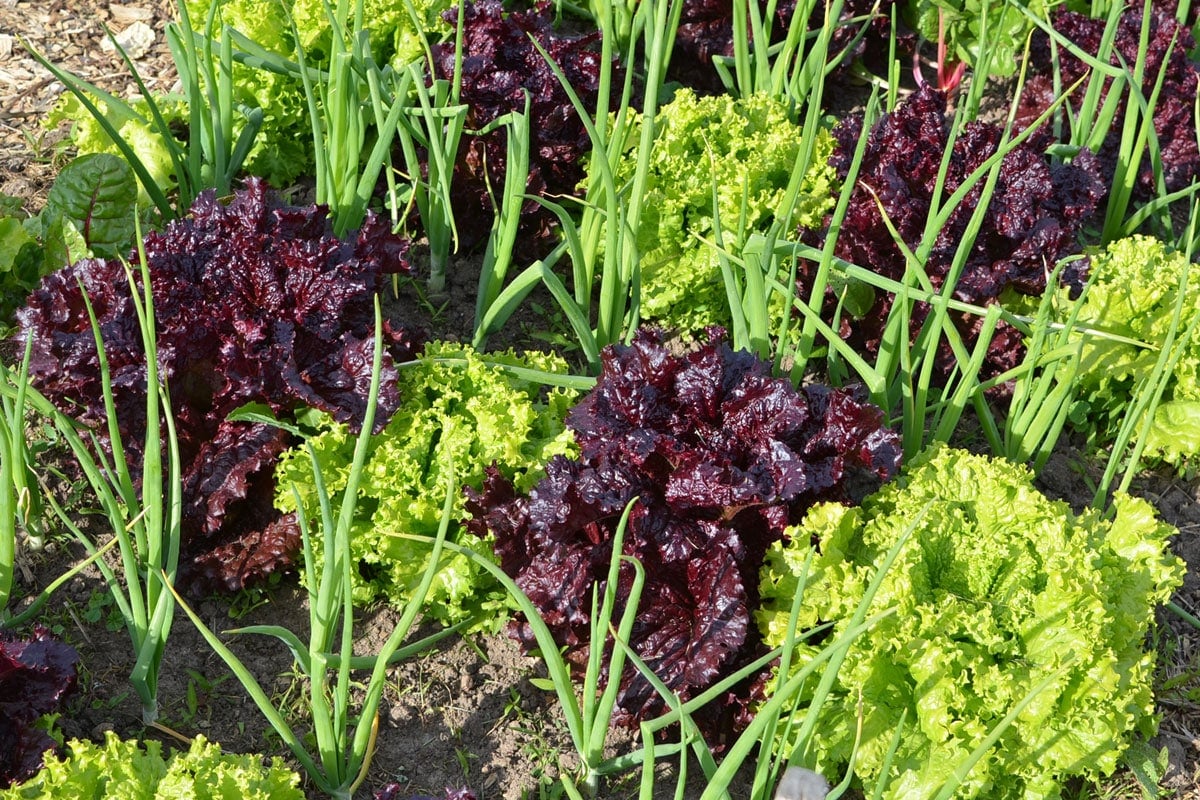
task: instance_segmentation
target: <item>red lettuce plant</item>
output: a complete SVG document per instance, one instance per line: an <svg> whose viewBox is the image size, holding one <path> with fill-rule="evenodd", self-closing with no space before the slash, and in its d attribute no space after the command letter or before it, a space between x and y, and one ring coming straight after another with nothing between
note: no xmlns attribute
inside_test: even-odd
<svg viewBox="0 0 1200 800"><path fill-rule="evenodd" d="M1142 3L1136 3L1120 15L1109 63L1132 70L1138 58L1139 42L1145 30L1148 39L1141 91L1148 99L1162 71L1163 82L1153 113L1153 123L1161 154L1161 175L1168 192L1188 187L1200 172L1200 158L1194 108L1200 76L1200 68L1188 55L1197 46L1190 30L1176 22L1173 3L1155 3L1145 18ZM1040 31L1032 38L1028 81L1021 98L1018 120L1027 123L1039 116L1056 98L1053 81L1054 63L1048 35ZM1061 9L1052 16L1051 23L1057 31L1094 57L1099 53L1107 25L1105 20ZM1110 180L1114 173L1128 91L1100 149L1103 174ZM1056 49L1062 85L1068 87L1088 73L1089 66L1062 46ZM1139 167L1134 196L1144 200L1156 196L1158 175L1148 156ZM1085 93L1079 89L1070 100L1078 107Z"/></svg>
<svg viewBox="0 0 1200 800"><path fill-rule="evenodd" d="M73 648L53 638L45 628L37 627L30 638L21 640L0 632L0 789L21 782L33 776L42 766L43 753L55 747L55 742L45 731L34 726L39 718L60 708L65 698L76 687L78 654Z"/></svg>
<svg viewBox="0 0 1200 800"><path fill-rule="evenodd" d="M636 497L622 549L645 567L646 582L629 643L666 684L686 701L762 653L748 615L757 603L757 575L767 548L816 501L853 502L899 468L900 438L884 426L883 414L852 391L810 386L797 390L785 379L771 377L769 365L745 351L734 352L715 330L703 344L672 342L662 330L641 330L631 345L606 347L598 385L567 417L581 451L578 459L555 457L528 496L517 495L512 484L491 469L482 493L468 491L469 526L476 535L493 534L500 564L530 598L570 659L586 660L589 643L589 616L593 587L604 585L612 555L612 539L625 506ZM630 726L663 710L663 703L645 679L630 668L622 677L616 718ZM514 633L528 647L535 646L529 625L514 623ZM634 571L621 570L617 598L627 597ZM715 708L709 727L719 731ZM746 699L730 695L726 707Z"/></svg>
<svg viewBox="0 0 1200 800"><path fill-rule="evenodd" d="M700 91L720 94L724 87L713 65L713 57L732 57L734 53L733 38L733 3L729 0L684 0L669 69L670 78ZM881 51L885 54L891 29L890 10L897 0L845 0L829 48L831 58L847 49L858 32L864 19L869 19L869 28L866 36L856 44L843 63L843 67L854 59ZM776 3L772 26L773 38L781 40L786 34L797 6L796 0L783 0ZM808 22L809 30L819 30L825 23L826 3L817 3ZM768 4L760 0L760 12L765 14ZM910 48L914 43L909 35L904 41Z"/></svg>
<svg viewBox="0 0 1200 800"><path fill-rule="evenodd" d="M995 303L1006 290L1038 297L1046 288L1046 275L1058 260L1079 250L1077 239L1084 222L1093 214L1102 191L1095 157L1085 150L1070 164L1054 164L1032 140L1026 140L1003 157L995 191L954 290L956 299L979 305ZM836 256L899 282L905 277L906 261L888 226L888 220L909 249L917 250L929 216L940 165L950 134L946 94L924 84L893 112L883 116L868 135L865 153L835 247ZM998 150L1003 131L995 125L976 121L965 124L953 145L942 193L943 202L964 183L967 177ZM937 234L924 269L934 287L941 289L982 192L982 180L970 190ZM867 312L856 317L842 316L840 334L861 351L876 354L895 297L879 291ZM982 376L993 376L1021 362L1021 334L1002 322L990 346ZM860 115L846 120L833 131L839 143L830 161L845 180L864 124ZM951 313L966 342L974 344L977 317ZM805 241L821 247L827 234L825 230L805 230L800 233ZM918 303L912 321L914 333L927 316L928 307ZM953 356L946 346L939 355L943 375L953 364ZM807 296L810 263L801 279L800 296ZM831 289L827 300L830 313L837 303Z"/></svg>
<svg viewBox="0 0 1200 800"><path fill-rule="evenodd" d="M554 30L555 10L546 2L530 10L506 12L500 0L479 0L448 11L444 16L454 26L464 14L461 68L461 101L469 107L467 128L479 130L507 113L524 111L528 94L531 140L526 194L534 195L573 195L585 175L581 161L591 148L590 137L564 89L534 40L550 55L586 108L593 111L597 101L601 68L599 33L569 34ZM465 138L452 181L452 200L459 236L467 247L481 241L490 229L494 210L487 190L489 179L496 196L500 196L505 178L507 153L505 129L499 128L482 136ZM545 246L556 217L531 200L523 210L522 235L517 246L532 254ZM433 72L436 78L452 79L456 62L454 38L433 47ZM615 86L620 86L620 71L614 61Z"/></svg>
<svg viewBox="0 0 1200 800"><path fill-rule="evenodd" d="M185 497L181 573L196 585L233 590L289 564L300 543L295 520L279 517L273 508L275 458L290 444L285 433L265 424L226 421L228 413L249 402L265 403L281 416L307 406L325 410L341 422L360 421L365 411L371 371L373 300L389 274L408 274L407 241L392 234L386 221L369 217L357 234L344 240L332 236L324 207L286 207L255 178L225 206L210 191L197 198L189 216L145 237L145 249L155 302L159 371L168 380L180 445ZM54 403L104 436L106 417L97 350L84 301L85 292L93 307L102 333L123 445L136 466L145 430L145 356L124 266L117 260L85 260L47 277L18 314L21 334L33 336L32 383ZM411 331L387 325L383 335L389 349L385 362L378 420L382 426L397 405L395 361L412 359L421 343Z"/></svg>

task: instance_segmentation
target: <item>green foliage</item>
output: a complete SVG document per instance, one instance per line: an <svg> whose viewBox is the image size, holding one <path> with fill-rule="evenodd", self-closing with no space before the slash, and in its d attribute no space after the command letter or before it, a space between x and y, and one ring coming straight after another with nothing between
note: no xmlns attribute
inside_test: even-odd
<svg viewBox="0 0 1200 800"><path fill-rule="evenodd" d="M1085 338L1079 368L1079 398L1069 417L1075 426L1088 431L1097 442L1109 442L1125 418L1139 383L1151 376L1162 347L1167 343L1185 270L1188 274L1177 336L1183 336L1188 322L1200 315L1200 270L1189 269L1185 255L1171 251L1160 240L1139 235L1113 241L1090 257L1093 280L1078 317L1078 325L1102 332ZM1200 339L1194 336L1182 343L1182 354L1169 378L1145 442L1145 455L1177 465L1200 450ZM1103 333L1126 338L1117 340Z"/></svg>
<svg viewBox="0 0 1200 800"><path fill-rule="evenodd" d="M425 56L425 39L427 32L442 34L452 31L452 25L441 18L441 14L454 4L449 0L382 0L363 0L363 18L369 28L371 50L380 63L389 63L396 69ZM329 54L332 31L326 10L327 0L295 0L291 10L304 50ZM409 10L410 5L420 21L420 29L415 24Z"/></svg>
<svg viewBox="0 0 1200 800"><path fill-rule="evenodd" d="M1035 25L1018 5L1010 0L911 0L901 4L906 20L926 40L931 42L944 41L948 52L954 60L977 66L984 51L988 52L988 69L991 74L999 76L1011 75L1020 61L1026 38ZM1030 14L1046 20L1051 9L1059 4L1059 0L1030 0L1023 4Z"/></svg>
<svg viewBox="0 0 1200 800"><path fill-rule="evenodd" d="M562 422L575 394L564 390L551 390L544 400L539 398L540 384L507 374L498 364L563 374L567 364L556 356L538 353L487 355L487 361L464 345L431 342L421 360L401 370L398 385L402 403L385 430L372 438L360 488L360 514L351 530L354 600L361 605L381 596L403 600L419 582L428 557L430 544L398 536L404 534L435 537L441 515L445 471L452 462L459 484L481 489L486 468L492 464L524 493L541 477L541 466L553 455L573 452L573 439ZM505 605L499 585L466 556L447 552L428 594L427 613L450 624L475 615L497 627L507 614L496 612ZM316 422L318 433L309 439L331 494L343 490L356 441L344 425L334 425L327 416L312 414L307 422ZM298 447L284 454L277 470L277 504L284 512L296 509L292 486L297 490L309 519L320 515L308 454ZM454 526L450 539L490 555L491 545ZM464 501L460 491L455 497L453 519L464 517Z"/></svg>
<svg viewBox="0 0 1200 800"><path fill-rule="evenodd" d="M245 172L263 177L274 186L285 186L312 166L307 109L299 79L235 62L232 73L235 104L262 109L264 122L244 163ZM156 128L145 98L128 101L128 108L116 108L95 95L91 98L146 166L153 180L165 192L179 185L168 144ZM222 21L270 51L289 58L294 54L287 17L279 0L222 0L214 25L217 37ZM43 123L52 128L63 122L70 123L70 140L80 155L95 153L121 154L106 132L74 95L66 92ZM171 129L186 130L190 118L185 96L169 93L153 96ZM186 0L187 11L195 32L204 34L211 4L208 0ZM245 120L239 113L234 115L234 136L240 135ZM143 187L139 195L139 206L150 206L150 199ZM184 141L177 136L177 146L184 146Z"/></svg>
<svg viewBox="0 0 1200 800"><path fill-rule="evenodd" d="M279 763L264 767L258 755L223 755L219 746L198 735L187 751L173 751L164 759L158 741L146 741L144 748L137 741L125 741L109 730L103 745L74 739L67 744L69 755L61 759L50 753L46 755L44 769L28 782L0 792L0 800L50 800L55 797L76 800L303 800L298 774Z"/></svg>
<svg viewBox="0 0 1200 800"><path fill-rule="evenodd" d="M263 177L274 187L286 187L298 176L311 170L312 144L309 138L308 110L300 80L296 77L237 63L232 72L235 103L263 110L262 126L245 162L245 172ZM219 0L218 12L214 20L213 38L218 40L221 24L228 25L269 51L289 59L294 57L294 46L286 9L282 0ZM185 0L193 30L203 35L206 29L211 0Z"/></svg>
<svg viewBox="0 0 1200 800"><path fill-rule="evenodd" d="M1111 773L1133 735L1151 736L1157 726L1151 686L1156 654L1143 646L1157 604L1165 602L1183 577L1183 564L1166 550L1166 540L1176 529L1156 520L1152 507L1143 500L1117 494L1111 520L1092 509L1076 516L1065 503L1049 500L1033 487L1031 473L1023 467L937 445L907 464L900 477L854 509L826 503L813 509L785 546L777 545L768 553L761 586L764 607L757 618L768 645L781 645L804 559L812 557L797 630L832 620L834 637L844 630L884 554L917 519L915 532L905 543L873 600L871 613L895 609L854 642L819 713L811 750L817 769L828 776L851 759L859 723L862 731L853 769L869 786L876 780L902 714L907 716L885 798L929 798L1027 695L1035 694L965 779L955 797L1059 797L1063 781L1074 776L1093 778ZM812 644L799 645L792 668L801 669L818 651Z"/></svg>
<svg viewBox="0 0 1200 800"><path fill-rule="evenodd" d="M697 330L712 324L730 325L729 310L716 249L701 240L715 243L715 216L719 218L724 246L770 225L786 192L791 173L802 151L800 128L789 119L787 105L764 94L738 99L727 96L697 97L690 89L681 89L656 113L657 136L651 154L638 238L642 269L642 315L685 330ZM793 224L818 228L836 199L835 171L826 164L835 144L827 130L821 131L813 153L812 163L793 213ZM630 180L636 168L637 148L630 146L615 172L618 184ZM628 141L637 144L636 126Z"/></svg>
<svg viewBox="0 0 1200 800"><path fill-rule="evenodd" d="M125 141L130 145L157 185L165 192L177 186L170 149L155 129L148 105L144 99L130 100L128 107L132 113L123 108L111 108L102 98L92 97L93 101ZM69 123L69 139L79 155L102 154L122 157L121 153L100 124L72 92L64 92L59 101L44 120L43 125L51 130L64 122ZM179 96L164 96L156 99L165 120L170 124L186 127L188 115L184 101ZM138 205L144 208L151 206L150 196L139 182Z"/></svg>

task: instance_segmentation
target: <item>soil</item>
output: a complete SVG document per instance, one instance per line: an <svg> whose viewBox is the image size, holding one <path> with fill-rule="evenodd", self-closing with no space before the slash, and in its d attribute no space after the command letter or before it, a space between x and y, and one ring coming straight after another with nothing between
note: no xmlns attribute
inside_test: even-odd
<svg viewBox="0 0 1200 800"><path fill-rule="evenodd" d="M532 682L545 675L539 661L524 655L507 635L453 636L391 669L380 716L379 748L360 796L389 781L399 781L407 793L442 794L443 787L469 785L481 799L536 797L562 766L570 769L571 742L553 696ZM81 652L80 691L60 721L67 737L100 737L108 729L127 737L173 739L167 728L187 738L200 733L232 752L287 752L229 671L183 614L176 617L160 675L161 729L143 726L139 702L128 687L133 652L122 628L110 624L115 613L98 572L91 568L69 582L50 600L41 620ZM117 55L102 48L104 22L118 35L137 24L148 26L154 38L135 60L142 77L153 91L169 89L176 77L163 30L175 13L175 0L0 0L0 193L21 197L28 213L39 211L51 182L71 153L62 148L63 131L48 131L40 124L64 89L24 49L21 38L59 64L113 93L134 97L137 90ZM1182 798L1200 799L1200 631L1165 609L1159 624L1161 732L1151 745L1168 750L1169 770L1161 785ZM1197 480L1152 473L1137 480L1136 491L1154 502L1165 520L1180 528L1174 550L1189 564L1189 574L1173 601L1186 612L1200 616L1200 503ZM207 598L195 606L202 619L216 631L256 624L277 624L305 636L308 624L306 593L287 577L275 586L229 598ZM301 735L304 685L286 648L274 640L248 635L224 637L270 695L283 704ZM423 323L443 338L468 335L472 325L476 260L464 259L448 271L452 281L444 298L423 298L410 286L408 299L425 308ZM1094 460L1069 445L1053 457L1039 480L1044 491L1080 507L1089 502L1099 473ZM75 547L51 542L41 552L26 548L21 554L20 592L42 588L83 556ZM355 645L360 654L376 653L399 618L395 610L381 606L362 613ZM533 322L514 321L490 346L530 345L530 337L548 326L545 316ZM604 798L635 797L637 777L603 790ZM1135 781L1117 781L1114 797L1141 797ZM632 745L628 734L616 731L613 752ZM687 797L697 797L702 787L693 778Z"/></svg>

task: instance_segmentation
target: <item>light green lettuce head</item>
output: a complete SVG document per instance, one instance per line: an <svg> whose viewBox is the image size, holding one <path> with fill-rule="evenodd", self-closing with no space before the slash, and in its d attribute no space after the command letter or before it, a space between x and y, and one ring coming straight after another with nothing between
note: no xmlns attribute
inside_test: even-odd
<svg viewBox="0 0 1200 800"><path fill-rule="evenodd" d="M801 566L813 542L813 559L801 606L800 631L825 621L835 623L828 643L845 630L878 566L895 543L912 530L872 602L867 615L892 610L852 643L826 702L821 706L812 744L816 768L828 777L839 774L852 756L861 712L861 738L853 769L867 787L874 787L902 715L907 719L883 797L910 800L933 797L979 744L1037 687L1045 683L966 778L954 797L999 800L1059 797L1065 780L1110 774L1133 735L1151 736L1157 726L1151 687L1156 655L1144 645L1156 609L1182 581L1183 564L1166 549L1174 528L1158 521L1146 501L1119 495L1112 520L1093 510L1079 515L1037 491L1026 468L938 445L907 464L897 479L854 509L828 503L814 507L786 544L774 545L762 570L760 627L768 646L782 645ZM805 644L795 652L794 670L812 661L819 647Z"/></svg>
<svg viewBox="0 0 1200 800"><path fill-rule="evenodd" d="M1177 337L1184 336L1188 323L1200 316L1200 268L1189 268L1184 254L1170 251L1164 243L1152 237L1137 235L1111 242L1107 247L1091 254L1092 284L1084 298L1077 322L1082 325L1142 343L1144 347L1100 336L1084 338L1079 379L1079 399L1070 416L1074 424L1100 443L1110 442L1126 416L1140 382L1150 377L1168 336L1186 269L1188 273ZM1162 400L1146 439L1146 454L1178 466L1200 451L1200 330L1189 340L1183 342L1176 368L1168 375Z"/></svg>
<svg viewBox="0 0 1200 800"><path fill-rule="evenodd" d="M187 751L173 751L164 759L160 742L149 740L143 745L133 740L123 740L110 730L102 744L78 740L67 742L67 754L61 758L52 753L46 753L44 769L25 783L0 792L0 800L194 800L304 800L297 773L277 763L265 766L259 756L222 754L220 746L198 735Z"/></svg>
<svg viewBox="0 0 1200 800"><path fill-rule="evenodd" d="M504 372L496 363L562 374L568 370L563 359L547 354L487 354L488 363L466 345L432 342L419 362L399 370L400 407L384 430L373 438L360 489L360 514L352 531L352 554L358 567L353 576L354 599L363 604L384 596L402 602L419 583L430 553L430 542L414 542L396 534L436 535L444 501L447 470L453 469L456 482L450 539L490 557L492 543L478 539L457 523L466 514L461 486L481 489L487 467L494 466L525 492L541 478L543 465L554 455L574 453L574 440L563 421L575 394L557 389L544 394L541 386ZM474 615L495 629L507 618L504 594L488 573L464 556L446 552L427 599L427 613L452 624ZM356 441L346 428L318 415L318 434L310 439L330 493L345 487ZM303 447L284 453L276 472L278 508L295 511L294 486L310 521L320 517L310 462Z"/></svg>
<svg viewBox="0 0 1200 800"><path fill-rule="evenodd" d="M638 239L642 277L642 316L684 330L698 330L710 325L729 325L731 321L716 250L700 240L714 240L714 186L721 230L729 240L741 226L748 233L767 230L784 196L793 167L801 151L800 128L790 120L786 105L764 94L738 99L725 95L698 98L690 89L681 89L656 114L657 135L650 158L649 175ZM800 191L794 215L795 224L817 228L834 204L836 173L827 163L836 142L824 128L818 132L810 167ZM618 163L617 185L631 179L636 168L636 146Z"/></svg>

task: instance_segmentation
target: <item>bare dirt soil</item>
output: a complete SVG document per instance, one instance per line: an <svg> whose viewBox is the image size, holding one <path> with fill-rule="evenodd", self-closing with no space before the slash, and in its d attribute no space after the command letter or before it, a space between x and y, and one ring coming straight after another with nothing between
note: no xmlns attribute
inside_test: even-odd
<svg viewBox="0 0 1200 800"><path fill-rule="evenodd" d="M538 796L538 786L555 774L561 756L573 749L553 697L530 682L544 673L502 634L454 637L392 669L381 713L379 748L361 796L388 781L401 781L408 792L440 795L443 787L470 785L482 800ZM152 90L167 90L176 78L163 32L174 13L175 0L0 0L0 193L20 197L31 214L39 210L54 176L70 154L60 147L64 132L46 130L41 123L64 89L24 50L22 39L60 65L114 93L134 97L137 89L116 54L102 47L104 22L119 34L136 25L145 25L153 36L135 59L142 77ZM167 733L142 726L140 704L127 687L133 652L119 623L100 577L93 569L74 579L51 600L42 620L81 651L81 690L61 723L67 736L94 737L111 728L126 737L172 738ZM162 724L187 737L201 733L231 752L286 753L241 687L184 616L177 615L161 674ZM1163 610L1157 638L1162 676L1159 703L1163 721L1154 747L1168 749L1171 764L1164 784L1182 798L1200 798L1200 633L1176 615ZM1136 485L1180 531L1174 547L1191 569L1174 602L1191 614L1200 614L1200 510L1197 481L1149 474ZM284 625L306 638L307 613L304 592L290 577L270 589L233 598L209 598L196 608L214 630L264 623ZM258 637L233 637L230 644L270 693L288 708L299 731L305 728L299 712L305 687L283 645ZM1090 500L1098 468L1074 449L1055 456L1041 477L1042 489L1079 507ZM22 587L28 592L44 586L82 556L74 547L51 544L46 551L22 553ZM450 303L431 317L441 337L469 331L472 308L469 269L451 270L464 284L450 288ZM363 655L377 651L398 617L389 607L364 612L357 647ZM606 788L605 798L637 796L632 782ZM1132 779L1112 796L1134 798L1142 796Z"/></svg>

